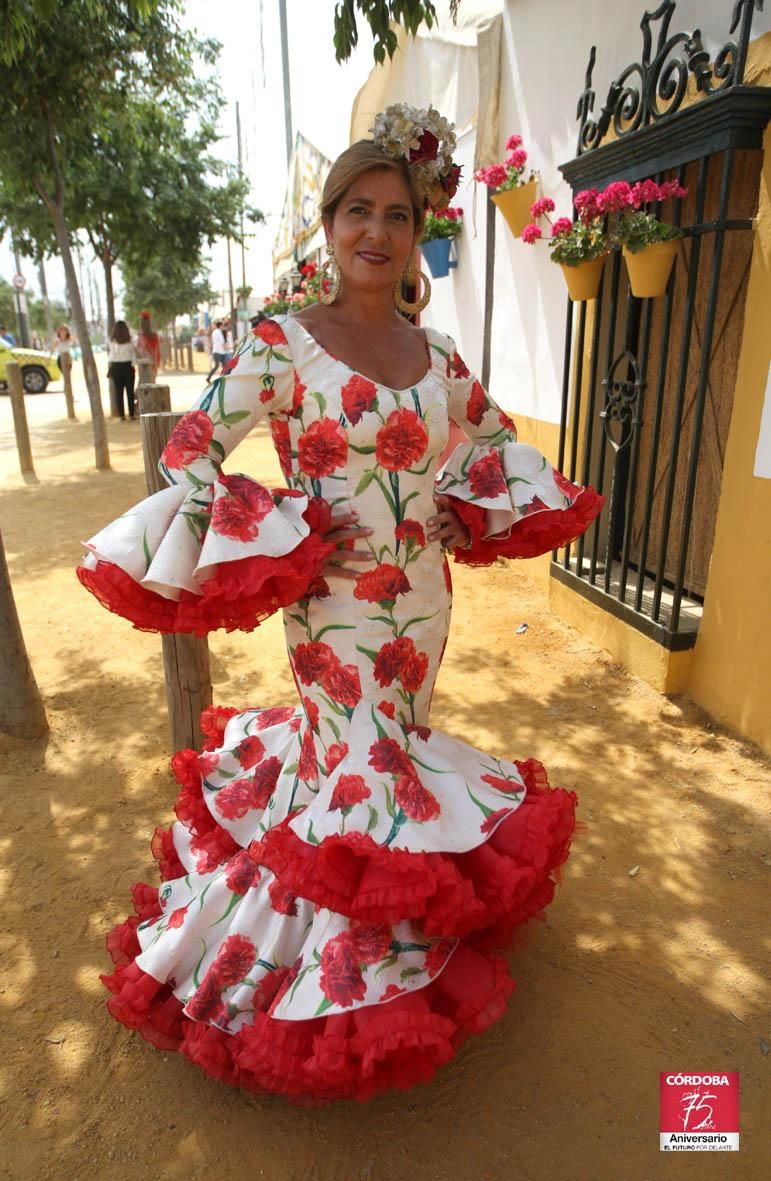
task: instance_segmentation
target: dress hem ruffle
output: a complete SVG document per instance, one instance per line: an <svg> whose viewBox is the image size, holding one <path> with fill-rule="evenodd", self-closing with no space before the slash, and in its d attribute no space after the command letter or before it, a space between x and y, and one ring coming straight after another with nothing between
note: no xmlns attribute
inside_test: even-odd
<svg viewBox="0 0 771 1181"><path fill-rule="evenodd" d="M539 510L522 517L504 534L485 536L486 509L453 495L452 490L445 494L453 499L454 510L470 531L472 540L468 547L452 550L456 562L472 566L490 566L499 558L523 559L535 557L574 542L601 512L605 499L591 487L584 487L572 505L564 508Z"/></svg>

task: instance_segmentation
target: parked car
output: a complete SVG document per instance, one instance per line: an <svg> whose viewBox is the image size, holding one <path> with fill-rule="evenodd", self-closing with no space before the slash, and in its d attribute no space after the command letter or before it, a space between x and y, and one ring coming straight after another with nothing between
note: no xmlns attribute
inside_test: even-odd
<svg viewBox="0 0 771 1181"><path fill-rule="evenodd" d="M10 362L17 362L21 367L23 389L29 393L43 393L50 382L59 380L61 376L55 359L46 352L37 350L8 345L4 340L0 339L0 388L7 388L6 365Z"/></svg>

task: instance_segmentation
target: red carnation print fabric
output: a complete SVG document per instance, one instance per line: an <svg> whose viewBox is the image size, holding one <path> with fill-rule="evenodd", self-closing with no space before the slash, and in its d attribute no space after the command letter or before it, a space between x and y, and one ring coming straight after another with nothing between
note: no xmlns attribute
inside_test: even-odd
<svg viewBox="0 0 771 1181"><path fill-rule="evenodd" d="M377 399L377 388L374 383L355 374L343 387L341 393L343 412L351 424L356 425L361 421L363 415L372 409Z"/></svg>
<svg viewBox="0 0 771 1181"><path fill-rule="evenodd" d="M428 444L428 432L424 423L413 410L400 409L392 412L388 417L385 424L377 433L375 441L375 453L378 463L388 471L395 472L406 470L419 461L425 454Z"/></svg>
<svg viewBox="0 0 771 1181"><path fill-rule="evenodd" d="M301 469L308 476L318 478L332 474L335 470L345 465L347 456L347 441L345 431L338 422L329 418L325 418L311 423L307 430L301 437L298 444L298 462Z"/></svg>
<svg viewBox="0 0 771 1181"><path fill-rule="evenodd" d="M174 824L150 834L161 883L134 889L135 914L108 936L116 969L104 978L114 1016L223 1081L313 1104L372 1095L432 1075L466 1039L502 1015L513 985L504 962L490 951L508 945L517 927L549 906L574 832L576 796L549 784L542 766L509 750L483 751L431 725L430 707L448 636L452 601L447 557L429 534L436 490L447 496L469 531L470 545L452 556L471 565L547 552L585 531L602 507L602 498L557 473L542 454L517 440L514 424L467 368L451 338L428 328L429 371L409 390L388 388L326 353L296 318L267 319L240 341L232 362L175 427L160 464L167 485L90 538L80 578L100 601L141 628L202 634L217 628L250 630L280 610L296 702L265 700L265 645L255 638L247 668L229 670L254 700L203 710L203 750L174 754ZM285 486L273 489L233 469L229 456L258 424L271 437ZM336 549L326 538L334 518L353 513L369 533ZM468 436L439 469L452 420ZM436 149L429 133L415 150L427 160ZM365 561L345 563L350 548L365 552Z"/></svg>
<svg viewBox="0 0 771 1181"><path fill-rule="evenodd" d="M214 433L214 423L207 414L199 410L194 410L184 415L176 425L161 457L161 463L171 469L183 469L199 457L207 455Z"/></svg>

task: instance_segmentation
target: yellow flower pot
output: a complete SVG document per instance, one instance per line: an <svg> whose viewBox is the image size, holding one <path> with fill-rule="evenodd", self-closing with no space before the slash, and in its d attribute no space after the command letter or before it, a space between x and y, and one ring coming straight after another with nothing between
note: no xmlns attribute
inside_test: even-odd
<svg viewBox="0 0 771 1181"><path fill-rule="evenodd" d="M625 245L622 252L627 266L632 294L638 298L650 298L659 296L665 293L678 248L679 238L650 244L639 252L631 252Z"/></svg>
<svg viewBox="0 0 771 1181"><path fill-rule="evenodd" d="M492 199L502 213L515 237L520 237L522 231L532 220L529 209L536 199L537 193L537 181L533 180L516 188L493 194Z"/></svg>
<svg viewBox="0 0 771 1181"><path fill-rule="evenodd" d="M603 255L594 259L582 262L575 266L560 264L568 288L569 298L575 302L594 300L597 296L604 267L606 255Z"/></svg>

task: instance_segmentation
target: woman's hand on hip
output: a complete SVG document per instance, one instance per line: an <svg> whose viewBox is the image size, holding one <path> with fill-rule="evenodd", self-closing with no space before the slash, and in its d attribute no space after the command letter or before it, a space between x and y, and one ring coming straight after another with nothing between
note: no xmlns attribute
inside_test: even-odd
<svg viewBox="0 0 771 1181"><path fill-rule="evenodd" d="M373 557L369 549L355 549L356 542L370 536L373 529L359 525L358 513L354 511L332 518L331 526L325 535L325 540L334 543L337 548L335 553L329 556L321 572L322 576L337 576L352 580L358 577L359 571L348 567L347 563L360 563L372 561Z"/></svg>
<svg viewBox="0 0 771 1181"><path fill-rule="evenodd" d="M465 547L470 543L471 537L469 529L451 506L452 502L450 498L442 494L436 494L433 498L438 511L436 515L426 520L430 530L427 535L429 541L440 541L443 548L449 550L459 547Z"/></svg>

